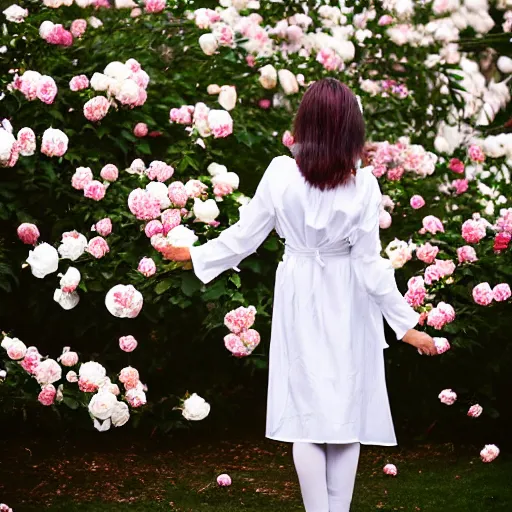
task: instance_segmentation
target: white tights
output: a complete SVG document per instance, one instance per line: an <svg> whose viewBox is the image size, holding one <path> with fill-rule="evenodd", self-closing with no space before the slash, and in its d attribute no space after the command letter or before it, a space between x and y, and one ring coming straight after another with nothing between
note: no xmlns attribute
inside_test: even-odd
<svg viewBox="0 0 512 512"><path fill-rule="evenodd" d="M360 443L340 444L293 443L293 457L298 476L303 500L306 512L349 512L358 464L360 449Z"/></svg>

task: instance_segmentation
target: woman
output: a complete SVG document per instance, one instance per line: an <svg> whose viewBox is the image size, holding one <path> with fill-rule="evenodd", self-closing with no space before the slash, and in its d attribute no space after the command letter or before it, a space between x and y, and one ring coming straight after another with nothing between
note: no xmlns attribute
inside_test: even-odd
<svg viewBox="0 0 512 512"><path fill-rule="evenodd" d="M276 157L265 172L254 198L241 211L240 221L222 233L218 238L198 247L169 249L167 257L176 261L192 261L195 273L202 282L208 283L222 272L237 266L241 260L253 253L274 228L286 243L285 255L277 270L271 342L266 436L271 439L293 443L293 454L306 512L346 512L350 506L361 444L392 446L396 441L386 390L383 351L386 346L382 314L398 337L424 354L436 354L432 337L414 330L419 317L398 291L389 261L380 258L379 219L381 196L378 183L369 167L355 170L365 142L364 121L356 98L348 88L337 80L329 78L314 83L305 93L295 120L293 158L285 156Z"/></svg>

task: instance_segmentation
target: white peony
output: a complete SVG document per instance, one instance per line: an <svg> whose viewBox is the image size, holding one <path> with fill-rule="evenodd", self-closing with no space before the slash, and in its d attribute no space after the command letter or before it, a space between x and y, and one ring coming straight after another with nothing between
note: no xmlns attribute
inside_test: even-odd
<svg viewBox="0 0 512 512"><path fill-rule="evenodd" d="M112 78L106 75L101 73L95 72L91 78L90 83L91 88L97 91L104 91L108 90L110 83L111 85Z"/></svg>
<svg viewBox="0 0 512 512"><path fill-rule="evenodd" d="M7 165L11 157L11 153L14 145L16 144L16 140L14 136L6 130L0 128L0 165Z"/></svg>
<svg viewBox="0 0 512 512"><path fill-rule="evenodd" d="M194 203L193 209L193 213L198 221L206 223L210 223L214 221L219 216L220 212L215 200L211 199L204 201L200 200L199 198L195 198Z"/></svg>
<svg viewBox="0 0 512 512"><path fill-rule="evenodd" d="M27 348L25 344L21 340L17 338L12 339L7 337L2 341L2 346L7 352L8 358L15 360L20 360L24 358L27 352Z"/></svg>
<svg viewBox="0 0 512 512"><path fill-rule="evenodd" d="M112 412L111 419L112 423L114 427L118 427L122 426L128 422L130 417L130 413L128 405L124 402L120 402L118 401L115 406Z"/></svg>
<svg viewBox="0 0 512 512"><path fill-rule="evenodd" d="M497 66L500 71L505 74L509 74L512 73L512 58L506 56L502 56L498 58L497 62Z"/></svg>
<svg viewBox="0 0 512 512"><path fill-rule="evenodd" d="M192 247L198 239L193 230L190 229L183 225L179 225L172 229L167 235L167 243L172 246L177 247Z"/></svg>
<svg viewBox="0 0 512 512"><path fill-rule="evenodd" d="M235 86L231 86L224 85L220 89L218 100L219 104L225 109L229 111L235 108L237 100L237 94Z"/></svg>
<svg viewBox="0 0 512 512"><path fill-rule="evenodd" d="M34 248L34 250L29 251L29 255L26 261L30 266L33 275L38 278L43 278L47 275L57 271L58 267L59 256L57 250L52 246L47 243L42 243Z"/></svg>
<svg viewBox="0 0 512 512"><path fill-rule="evenodd" d="M78 377L82 380L92 384L99 387L104 383L106 376L106 369L102 365L98 363L93 361L88 362L84 363L80 366Z"/></svg>
<svg viewBox="0 0 512 512"><path fill-rule="evenodd" d="M39 33L41 37L41 38L46 39L55 26L53 22L47 20L42 22L39 29Z"/></svg>
<svg viewBox="0 0 512 512"><path fill-rule="evenodd" d="M38 383L42 386L54 383L61 379L62 375L62 368L55 360L51 359L47 359L38 364L35 370L34 375Z"/></svg>
<svg viewBox="0 0 512 512"><path fill-rule="evenodd" d="M270 89L274 88L277 84L277 79L278 77L276 69L272 65L268 64L259 70L260 74L259 81L262 86L266 89Z"/></svg>
<svg viewBox="0 0 512 512"><path fill-rule="evenodd" d="M211 84L207 86L207 93L210 95L216 95L220 93L221 89L217 84Z"/></svg>
<svg viewBox="0 0 512 512"><path fill-rule="evenodd" d="M28 10L21 7L15 4L14 4L9 7L3 11L3 13L8 21L16 23L22 23L28 14Z"/></svg>
<svg viewBox="0 0 512 512"><path fill-rule="evenodd" d="M212 185L228 185L234 190L238 189L240 180L238 175L233 172L227 172L221 173L215 175L212 179Z"/></svg>
<svg viewBox="0 0 512 512"><path fill-rule="evenodd" d="M294 74L290 71L286 69L283 69L278 71L279 82L286 95L296 94L299 90L299 86L296 78Z"/></svg>
<svg viewBox="0 0 512 512"><path fill-rule="evenodd" d="M53 297L54 301L58 303L64 310L70 310L77 306L79 302L80 298L77 292L64 292L60 289L55 289Z"/></svg>
<svg viewBox="0 0 512 512"><path fill-rule="evenodd" d="M211 176L215 176L222 173L227 173L227 167L223 165L213 162L208 166L207 170Z"/></svg>
<svg viewBox="0 0 512 512"><path fill-rule="evenodd" d="M133 174L143 174L146 169L145 165L142 159L138 158L133 161L130 166L127 170L128 173Z"/></svg>
<svg viewBox="0 0 512 512"><path fill-rule="evenodd" d="M414 246L407 243L407 242L396 239L389 243L385 250L385 252L389 259L393 268L397 269L403 267L407 261L411 259L412 253Z"/></svg>
<svg viewBox="0 0 512 512"><path fill-rule="evenodd" d="M59 274L60 280L60 286L63 291L68 292L74 291L77 287L81 279L81 275L78 269L74 267L69 267L64 275Z"/></svg>
<svg viewBox="0 0 512 512"><path fill-rule="evenodd" d="M158 199L160 203L160 207L162 210L167 208L172 204L168 196L168 186L161 182L152 181L146 186L146 190L148 190L154 197Z"/></svg>
<svg viewBox="0 0 512 512"><path fill-rule="evenodd" d="M198 421L202 420L207 417L210 411L210 405L205 400L195 393L188 398L184 401L183 406L182 414L185 419L192 421Z"/></svg>
<svg viewBox="0 0 512 512"><path fill-rule="evenodd" d="M138 100L139 96L139 91L140 89L138 85L135 81L130 79L125 79L122 83L120 90L115 94L116 98L123 104L134 104Z"/></svg>
<svg viewBox="0 0 512 512"><path fill-rule="evenodd" d="M95 418L93 418L93 422L94 428L100 432L108 431L109 430L111 425L111 421L109 417L105 420L101 422L99 421Z"/></svg>
<svg viewBox="0 0 512 512"><path fill-rule="evenodd" d="M88 409L91 415L99 420L105 420L111 417L114 410L118 401L116 396L109 392L104 391L100 391L93 396L89 402Z"/></svg>
<svg viewBox="0 0 512 512"><path fill-rule="evenodd" d="M121 81L128 79L131 75L131 69L123 63L118 61L113 61L108 64L104 70L103 73L108 76Z"/></svg>
<svg viewBox="0 0 512 512"><path fill-rule="evenodd" d="M109 312L114 316L120 318L133 318L137 317L141 310L143 305L143 295L131 285L125 285L119 284L110 289L105 298L105 304Z"/></svg>
<svg viewBox="0 0 512 512"><path fill-rule="evenodd" d="M87 19L90 26L94 28L98 28L102 26L103 24L103 22L99 19L96 17L92 16Z"/></svg>
<svg viewBox="0 0 512 512"><path fill-rule="evenodd" d="M209 34L204 34L200 36L199 40L199 44L203 52L207 55L213 55L217 49L218 45L217 38L211 33L207 33Z"/></svg>
<svg viewBox="0 0 512 512"><path fill-rule="evenodd" d="M58 253L60 254L63 259L69 259L74 261L80 257L84 253L88 243L86 238L83 234L75 233L75 236L64 236L61 244L58 249Z"/></svg>

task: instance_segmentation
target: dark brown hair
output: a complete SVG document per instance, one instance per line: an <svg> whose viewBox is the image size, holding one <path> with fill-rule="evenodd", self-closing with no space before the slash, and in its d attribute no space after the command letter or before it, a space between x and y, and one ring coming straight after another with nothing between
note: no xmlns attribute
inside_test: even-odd
<svg viewBox="0 0 512 512"><path fill-rule="evenodd" d="M322 190L331 189L346 183L354 172L356 162L362 155L365 139L365 129L363 117L356 98L350 89L339 81L332 78L326 78L313 83L304 94L295 119L294 128L294 140L296 145L293 149L293 153L302 174L309 184Z"/></svg>

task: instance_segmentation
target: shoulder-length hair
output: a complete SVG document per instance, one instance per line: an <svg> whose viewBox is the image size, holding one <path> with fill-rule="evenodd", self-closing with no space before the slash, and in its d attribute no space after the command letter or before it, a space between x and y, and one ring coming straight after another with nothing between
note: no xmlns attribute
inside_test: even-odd
<svg viewBox="0 0 512 512"><path fill-rule="evenodd" d="M294 146L293 153L299 168L306 181L312 186L323 190L335 188L346 183L355 171L356 162L361 158L365 142L365 127L362 114L355 96L347 86L332 78L325 78L312 84L305 93L295 118L294 129Z"/></svg>

